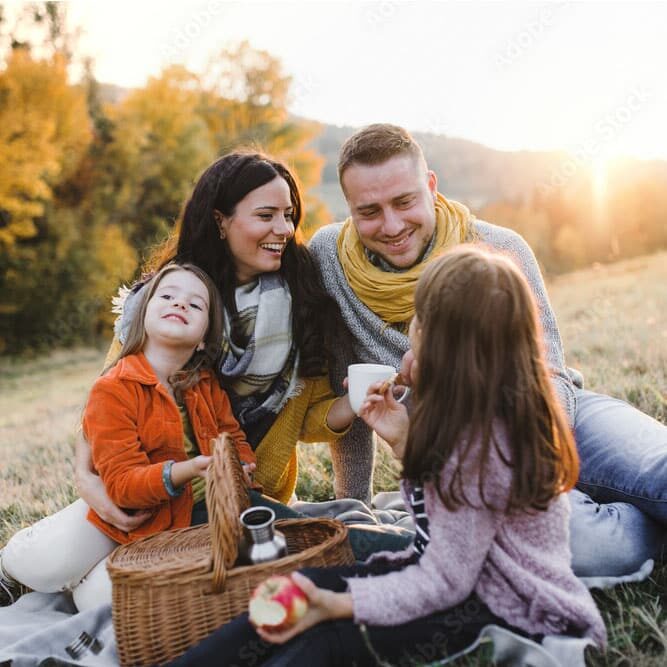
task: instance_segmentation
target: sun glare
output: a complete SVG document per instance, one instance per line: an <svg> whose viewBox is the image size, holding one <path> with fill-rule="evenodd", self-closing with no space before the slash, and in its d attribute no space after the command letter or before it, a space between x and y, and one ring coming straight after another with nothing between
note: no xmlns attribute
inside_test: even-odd
<svg viewBox="0 0 667 667"><path fill-rule="evenodd" d="M593 219L597 225L604 223L606 202L607 196L607 179L609 163L609 159L605 157L596 157L591 164L591 179L593 199Z"/></svg>

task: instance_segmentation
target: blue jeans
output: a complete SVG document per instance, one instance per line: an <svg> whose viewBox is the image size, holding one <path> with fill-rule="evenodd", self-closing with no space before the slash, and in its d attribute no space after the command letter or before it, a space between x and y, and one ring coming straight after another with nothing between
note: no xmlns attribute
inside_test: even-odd
<svg viewBox="0 0 667 667"><path fill-rule="evenodd" d="M667 549L667 427L621 400L583 390L577 390L577 409L575 421L575 437L580 458L580 473L577 489L570 493L572 515L570 525L574 572L580 576L614 576L634 572L646 559L662 557Z"/></svg>

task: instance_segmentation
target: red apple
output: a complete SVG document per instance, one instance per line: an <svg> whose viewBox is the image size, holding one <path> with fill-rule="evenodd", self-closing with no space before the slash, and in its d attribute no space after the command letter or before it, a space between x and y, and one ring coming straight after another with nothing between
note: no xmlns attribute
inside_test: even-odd
<svg viewBox="0 0 667 667"><path fill-rule="evenodd" d="M273 631L282 631L294 625L306 612L308 608L308 601L306 596L300 588L288 576L271 576L256 587L251 596L249 604L249 620L255 627Z"/></svg>

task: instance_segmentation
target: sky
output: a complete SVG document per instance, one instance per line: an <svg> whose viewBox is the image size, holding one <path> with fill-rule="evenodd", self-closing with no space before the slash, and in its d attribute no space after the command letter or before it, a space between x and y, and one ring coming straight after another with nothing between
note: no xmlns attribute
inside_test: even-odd
<svg viewBox="0 0 667 667"><path fill-rule="evenodd" d="M503 150L571 150L598 164L618 155L667 159L667 133L663 127L667 114L667 38L667 2L442 2L379 0L375 2L226 2L221 0L183 1L70 0L69 21L85 30L79 45L94 57L97 80L129 87L141 86L167 64L178 62L197 72L219 49L245 40L279 58L293 79L291 111L302 116L337 125L361 126L373 122L393 122L413 130L428 131L465 138Z"/></svg>

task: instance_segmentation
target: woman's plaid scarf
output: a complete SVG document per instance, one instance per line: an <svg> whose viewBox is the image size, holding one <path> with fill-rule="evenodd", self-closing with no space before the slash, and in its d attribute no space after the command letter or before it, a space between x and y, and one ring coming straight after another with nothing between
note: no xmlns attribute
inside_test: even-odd
<svg viewBox="0 0 667 667"><path fill-rule="evenodd" d="M243 428L247 430L254 424L274 418L290 398L299 394L304 384L298 380L298 352L294 347L292 335L291 294L279 273L262 274L255 284L238 287L236 291L237 314L230 314L225 308L224 319L224 335L222 345L221 371L234 413Z"/></svg>

